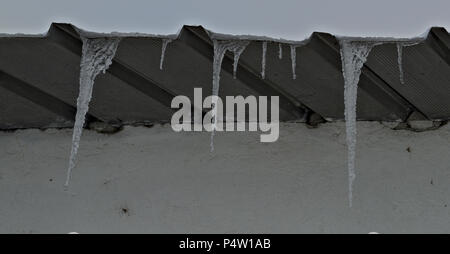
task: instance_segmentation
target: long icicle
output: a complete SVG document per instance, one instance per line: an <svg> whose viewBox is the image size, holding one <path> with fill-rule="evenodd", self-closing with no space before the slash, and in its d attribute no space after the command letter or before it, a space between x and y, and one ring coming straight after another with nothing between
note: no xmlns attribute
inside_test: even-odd
<svg viewBox="0 0 450 254"><path fill-rule="evenodd" d="M80 80L79 95L77 101L77 110L72 139L71 155L70 156L65 185L66 189L69 185L72 171L75 166L76 157L78 150L86 115L89 108L89 103L92 97L92 92L95 79L100 72L106 73L105 72L111 64L116 52L120 39L118 38L104 38L90 39L82 37L83 44L82 49L82 54L80 68Z"/></svg>
<svg viewBox="0 0 450 254"><path fill-rule="evenodd" d="M342 70L345 84L344 89L345 118L346 126L346 140L348 152L348 156L347 160L348 166L349 191L348 195L349 203L349 207L352 207L353 193L353 182L356 178L355 169L356 141L356 118L357 96L357 87L361 73L361 69L366 61L371 49L374 45L374 43L364 42L357 42L342 40L344 41L340 41L341 49Z"/></svg>
<svg viewBox="0 0 450 254"><path fill-rule="evenodd" d="M168 44L173 41L171 40L173 39L163 39L162 42L161 52L160 63L160 70L164 69L163 68L163 64L165 56L166 49Z"/></svg>
<svg viewBox="0 0 450 254"><path fill-rule="evenodd" d="M296 46L294 45L290 45L291 54L292 70L292 79L296 80Z"/></svg>
<svg viewBox="0 0 450 254"><path fill-rule="evenodd" d="M403 45L401 43L397 43L397 58L399 73L399 79L401 84L404 84L404 79L403 62Z"/></svg>
<svg viewBox="0 0 450 254"><path fill-rule="evenodd" d="M213 40L214 48L213 71L213 82L212 93L213 97L212 102L212 126L210 146L212 153L214 150L214 139L215 131L217 124L217 99L219 94L220 82L220 75L222 62L225 54L227 50L233 52L235 57L234 62L233 70L236 70L240 54L244 51L246 47L249 43L249 41L225 41Z"/></svg>
<svg viewBox="0 0 450 254"><path fill-rule="evenodd" d="M267 44L268 43L264 41L262 44L262 53L261 70L261 78L264 79L265 79L265 75L266 61Z"/></svg>

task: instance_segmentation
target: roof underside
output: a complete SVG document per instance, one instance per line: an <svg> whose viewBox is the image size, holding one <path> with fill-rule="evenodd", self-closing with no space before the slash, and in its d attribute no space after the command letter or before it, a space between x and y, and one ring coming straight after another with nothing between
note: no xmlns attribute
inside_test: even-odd
<svg viewBox="0 0 450 254"><path fill-rule="evenodd" d="M203 97L212 90L213 45L210 33L200 26L184 26L176 39L168 45L165 55L163 71L159 69L162 39L157 37L128 36L122 39L112 65L105 74L101 74L97 77L87 119L115 124L163 122L170 121L173 112L169 105L175 95L186 95L192 99L194 87L203 87ZM0 129L63 127L72 127L76 110L82 42L77 30L71 24L52 24L47 36L38 37L0 37ZM296 47L296 80L292 79L290 44L282 43L282 59L278 58L279 42L267 42L266 77L261 80L262 41L252 40L240 57L236 80L232 75L233 55L227 54L223 60L220 84L220 96L235 95L251 95L280 96L280 121L300 120L313 113L330 120L344 118L343 79L342 75L339 43L335 37L326 33L314 33L304 45ZM444 28L432 28L424 42L403 48L403 67L405 84L400 84L396 43L386 43L373 48L363 69L359 83L357 116L359 120L405 121L412 114L426 120L450 120L450 36Z"/></svg>

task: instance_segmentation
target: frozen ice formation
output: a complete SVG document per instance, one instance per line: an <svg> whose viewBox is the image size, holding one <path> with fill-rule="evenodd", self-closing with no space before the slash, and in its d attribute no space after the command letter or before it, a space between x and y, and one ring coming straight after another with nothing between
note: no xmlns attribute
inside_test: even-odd
<svg viewBox="0 0 450 254"><path fill-rule="evenodd" d="M80 80L79 95L77 101L77 109L73 133L71 151L67 173L67 179L66 177L65 187L69 186L72 171L75 166L76 157L78 150L86 115L88 111L90 101L92 97L92 92L95 79L97 75L101 72L105 73L109 66L111 65L120 41L120 38L102 38L90 39L82 37L83 44L82 49L82 54L80 68Z"/></svg>
<svg viewBox="0 0 450 254"><path fill-rule="evenodd" d="M401 43L397 43L397 58L399 73L399 79L401 84L404 84L404 80L403 63L403 45Z"/></svg>
<svg viewBox="0 0 450 254"><path fill-rule="evenodd" d="M283 44L279 43L279 55L278 53L279 56L280 61L282 58L282 45Z"/></svg>
<svg viewBox="0 0 450 254"><path fill-rule="evenodd" d="M361 69L366 61L371 49L375 46L387 43L395 43L397 47L397 61L399 72L399 77L400 83L404 84L403 57L403 47L408 46L415 45L425 39L425 37L403 38L398 39L394 38L373 38L342 37L336 36L340 43L341 49L342 70L345 84L344 89L345 118L346 124L346 140L348 152L347 164L348 164L349 191L348 196L350 208L352 206L353 194L353 183L356 176L355 171L356 139L356 117L357 95L357 90Z"/></svg>
<svg viewBox="0 0 450 254"><path fill-rule="evenodd" d="M405 84L404 74L403 61L404 57L403 56L403 49L406 47L415 45L421 42L416 39L412 39L409 41L404 41L404 40L396 42L397 50L397 59L399 74L399 80L401 84Z"/></svg>
<svg viewBox="0 0 450 254"><path fill-rule="evenodd" d="M246 47L249 43L249 41L241 41L238 46L233 47L229 49L234 54L233 71L233 78L236 79L237 68L238 66L240 55L242 54Z"/></svg>
<svg viewBox="0 0 450 254"><path fill-rule="evenodd" d="M367 38L345 37L337 37L340 43L341 49L342 70L344 79L344 97L345 111L346 133L346 140L348 152L348 166L349 188L349 206L352 207L353 191L353 182L356 176L355 171L356 139L356 117L357 95L357 90L361 69L366 61L371 49L375 46L387 43L395 43L397 47L397 60L399 71L399 77L400 83L404 84L403 57L403 47L415 45L426 39L422 36L408 39L403 38L399 39L391 38Z"/></svg>
<svg viewBox="0 0 450 254"><path fill-rule="evenodd" d="M297 63L296 56L296 48L301 46L304 45L304 42L300 43L302 44L291 44L290 47L291 62L292 74L292 78L294 81L297 77L296 72L296 61Z"/></svg>
<svg viewBox="0 0 450 254"><path fill-rule="evenodd" d="M262 44L262 53L261 70L261 78L264 79L265 79L265 75L266 61L267 44L267 43L265 40Z"/></svg>
<svg viewBox="0 0 450 254"><path fill-rule="evenodd" d="M173 41L171 40L173 39L169 39L165 38L166 39L162 39L161 55L160 60L160 70L164 69L163 68L163 64L165 56L166 49L168 44Z"/></svg>
<svg viewBox="0 0 450 254"><path fill-rule="evenodd" d="M375 43L371 42L350 41L342 40L340 41L341 49L342 70L344 79L344 97L345 111L346 133L346 140L348 152L348 156L347 161L348 167L349 193L348 191L349 206L352 207L353 191L353 182L356 176L355 171L356 139L356 117L357 95L357 89L361 70L371 50Z"/></svg>
<svg viewBox="0 0 450 254"><path fill-rule="evenodd" d="M292 68L292 79L296 80L296 46L294 45L290 45L291 56Z"/></svg>
<svg viewBox="0 0 450 254"><path fill-rule="evenodd" d="M224 56L227 50L234 53L234 62L233 66L234 76L237 69L239 57L249 43L249 41L241 40L229 41L231 40L220 41L222 40L213 40L214 47L213 70L213 79L212 96L213 94L212 103L212 126L210 147L212 153L214 150L214 139L215 131L217 123L217 107L216 109L218 94L219 96L220 77L221 67Z"/></svg>

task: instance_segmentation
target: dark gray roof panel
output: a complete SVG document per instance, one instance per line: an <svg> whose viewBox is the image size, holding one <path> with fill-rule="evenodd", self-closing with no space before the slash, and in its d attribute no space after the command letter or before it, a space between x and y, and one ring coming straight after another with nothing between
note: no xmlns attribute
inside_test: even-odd
<svg viewBox="0 0 450 254"><path fill-rule="evenodd" d="M34 103L29 100L14 93L0 86L0 129L7 130L7 129L30 128L62 127L68 127L73 125L73 122L67 120L57 114L53 113L37 104Z"/></svg>
<svg viewBox="0 0 450 254"><path fill-rule="evenodd" d="M403 48L403 64L405 84L401 84L399 80L399 73L396 56L397 52L396 45L385 45L374 48L372 53L369 57L367 64L386 80L390 85L410 102L421 112L431 119L448 119L450 115L450 66L431 48L426 43L416 45Z"/></svg>
<svg viewBox="0 0 450 254"><path fill-rule="evenodd" d="M105 74L100 74L96 81L87 121L102 121L113 124L169 121L171 117L170 100L177 95L193 96L194 87L203 87L203 96L210 95L212 83L213 44L209 32L199 26L184 26L177 38L167 46L163 70L159 69L162 41L160 37L127 36L121 41L113 63ZM52 24L48 34L41 37L0 37L0 129L46 127L66 127L73 124L79 83L79 70L82 42L77 30L71 24ZM232 77L232 54L227 54L223 60L220 87L220 96L233 95L280 95L280 119L285 120L302 120L307 112L314 112L327 119L343 119L344 106L343 99L343 81L338 41L334 36L324 33L313 33L306 43L296 48L296 80L292 79L290 45L282 42L283 58L278 58L279 42L271 41L267 42L266 65L266 78L261 80L262 41L255 40L251 42L241 56L236 79ZM396 45L392 43L383 44L373 48L363 69L359 83L357 116L359 120L405 120L411 113L416 112L428 119L450 120L450 36L444 28L432 28L424 42L403 48L403 65L405 84L400 84Z"/></svg>

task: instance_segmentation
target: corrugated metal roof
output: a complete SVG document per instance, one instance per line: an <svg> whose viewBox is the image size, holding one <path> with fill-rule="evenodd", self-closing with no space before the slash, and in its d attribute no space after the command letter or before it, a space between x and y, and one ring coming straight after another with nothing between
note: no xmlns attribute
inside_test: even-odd
<svg viewBox="0 0 450 254"><path fill-rule="evenodd" d="M159 69L162 41L160 37L129 36L122 39L113 62L105 75L101 74L96 79L87 122L100 121L112 124L164 122L169 121L173 112L170 106L172 98L177 95L193 96L194 87L202 87L204 93L212 90L212 77L213 45L210 33L201 26L184 26L175 40L169 44L166 51L163 70ZM68 127L73 125L78 93L80 62L82 43L76 28L72 25L54 23L46 36L0 36L0 129L60 127ZM262 40L252 40L239 59L237 79L233 79L233 55L227 54L223 60L220 91L220 96L233 95L280 95L280 119L285 121L305 119L313 113L327 119L343 119L344 109L343 96L344 86L338 40L330 34L315 32L305 44L296 47L296 69L297 79L292 79L290 45L282 42L283 58L278 59L279 42L269 41L267 45L266 68L266 78L261 80ZM359 84L357 116L359 120L406 120L413 112L421 118L432 120L450 120L450 36L444 28L431 28L426 40L421 43L403 48L403 65L405 84L400 84L396 43L387 43L374 47L363 69Z"/></svg>

